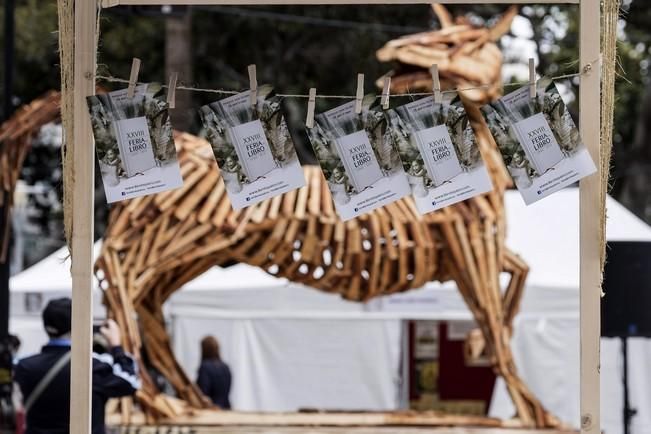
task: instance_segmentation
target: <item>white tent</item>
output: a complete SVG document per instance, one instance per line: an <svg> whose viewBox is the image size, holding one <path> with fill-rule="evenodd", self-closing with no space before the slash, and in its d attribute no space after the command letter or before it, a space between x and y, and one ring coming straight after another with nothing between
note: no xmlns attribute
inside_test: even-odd
<svg viewBox="0 0 651 434"><path fill-rule="evenodd" d="M241 264L225 269L215 267L196 279L174 295L168 307L172 323L174 348L182 365L193 378L199 363L199 340L205 335L213 335L218 338L224 359L230 364L233 374L231 401L234 407L241 410L292 411L301 407L380 410L397 408L397 380L401 343L401 322L397 318L378 321L364 313L365 305L344 301L338 296L309 289L269 275L257 268Z"/></svg>
<svg viewBox="0 0 651 434"><path fill-rule="evenodd" d="M334 295L307 289L269 275L255 268L240 264L226 269L214 268L191 282L173 297L168 307L174 349L181 364L191 376L195 375L199 359L198 342L206 333L219 337L223 355L234 371L232 402L236 409L292 410L300 407L385 409L399 407L401 388L399 378L402 319L470 320L470 315L453 284L429 284L424 289L374 300L367 304L349 303ZM505 201L508 221L508 246L523 257L531 268L521 312L517 318L513 347L518 366L525 380L548 408L564 420L579 425L579 331L579 278L578 189L565 189L527 208L517 192L507 192ZM60 263L63 253L59 252L11 279L12 294L44 293L43 298L70 289L69 264ZM602 353L603 427L608 434L621 432L621 398L619 348L616 341L604 340ZM629 346L632 402L639 410L633 425L635 434L651 432L651 376L644 374L645 353L651 354L651 345L634 339ZM612 198L608 198L608 240L651 240L651 228L634 216ZM512 416L512 407L502 387L498 385L491 408L492 415ZM25 316L14 316L11 329L20 334L26 329ZM19 297L13 296L12 312L24 310L25 300L14 302Z"/></svg>
<svg viewBox="0 0 651 434"><path fill-rule="evenodd" d="M71 263L67 247L63 247L27 269L11 277L9 286L11 291L10 306L10 331L21 339L21 345L19 356L29 355L39 351L41 346L48 340L42 325L41 312L49 300L61 297L70 297L72 284L70 269ZM105 312L99 293L98 284L95 279L93 287L88 289L95 291L94 304L94 313L96 317L105 317ZM100 252L100 243L96 243L94 247L94 256Z"/></svg>

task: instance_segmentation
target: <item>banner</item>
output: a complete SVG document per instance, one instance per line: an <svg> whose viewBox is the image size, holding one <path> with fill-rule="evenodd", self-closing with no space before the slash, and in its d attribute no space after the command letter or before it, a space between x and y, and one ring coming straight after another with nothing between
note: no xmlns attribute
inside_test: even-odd
<svg viewBox="0 0 651 434"><path fill-rule="evenodd" d="M387 112L390 132L398 150L418 209L422 213L427 213L492 190L492 184L478 147L475 136L461 101L457 99L451 103L435 103L432 97L427 97Z"/></svg>
<svg viewBox="0 0 651 434"><path fill-rule="evenodd" d="M127 89L87 97L88 104L98 160L106 197L109 203L156 193L180 187L183 183L176 152L167 104L159 86L143 84L136 87L133 98L127 97Z"/></svg>
<svg viewBox="0 0 651 434"><path fill-rule="evenodd" d="M385 115L377 105L377 109L369 107L375 97L367 97L361 114L355 113L355 100L315 116L315 126L307 130L310 141L328 184L338 213L342 220L350 219L395 201L409 194L410 190L398 152L388 134Z"/></svg>
<svg viewBox="0 0 651 434"><path fill-rule="evenodd" d="M229 196L234 209L239 209L304 186L305 182L303 171L300 165L290 133L281 110L281 98L272 95L272 87L263 85L258 90L256 106L251 105L249 90L201 107L200 115Z"/></svg>
<svg viewBox="0 0 651 434"><path fill-rule="evenodd" d="M490 130L498 146L505 164L526 204L531 204L595 172L596 168L580 137L579 132L554 83L549 80L541 80L538 84L538 90L535 98L530 97L528 86L523 87L494 102L488 104L481 109Z"/></svg>

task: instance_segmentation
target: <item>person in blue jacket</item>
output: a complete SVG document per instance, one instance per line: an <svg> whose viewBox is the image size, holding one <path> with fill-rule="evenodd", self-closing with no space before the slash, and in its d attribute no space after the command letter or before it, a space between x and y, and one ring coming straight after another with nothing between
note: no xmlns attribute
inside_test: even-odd
<svg viewBox="0 0 651 434"><path fill-rule="evenodd" d="M218 341L213 336L207 336L202 339L201 344L201 362L198 373L197 384L201 391L216 405L223 409L231 409L229 397L232 377L229 366L221 360Z"/></svg>
<svg viewBox="0 0 651 434"><path fill-rule="evenodd" d="M70 419L70 363L71 301L69 297L50 300L42 314L44 326L50 339L39 354L19 360L16 364L14 378L20 389L26 413L26 434L68 434ZM102 354L92 353L92 434L105 434L105 407L109 398L129 396L134 394L140 387L137 365L133 357L124 351L121 345L121 335L118 325L112 320L108 320L99 330L105 339L108 351Z"/></svg>

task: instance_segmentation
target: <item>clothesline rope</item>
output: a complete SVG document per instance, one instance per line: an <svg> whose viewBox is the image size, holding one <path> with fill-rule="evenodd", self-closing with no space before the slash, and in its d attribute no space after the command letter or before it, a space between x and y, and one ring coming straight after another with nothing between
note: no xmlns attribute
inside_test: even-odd
<svg viewBox="0 0 651 434"><path fill-rule="evenodd" d="M176 90L205 93L210 93L234 95L242 92L232 90L204 88L184 85L176 85ZM581 72L549 77L542 76L539 80L546 79L555 81L579 77L591 73L593 69L593 65L600 60L596 59L584 66ZM442 90L441 93L454 93L473 90L487 89L493 86L486 84L476 86ZM129 84L129 80L108 75L97 75L95 80L100 81ZM392 98L399 97L408 97L429 96L433 95L433 92L418 92L414 93L401 93L391 94L388 96ZM315 98L322 99L355 99L356 95L333 95L317 94ZM300 98L309 99L309 94L288 94L276 93L277 96L285 98ZM502 83L503 88L517 87L529 85L529 81ZM143 82L139 82L135 84L146 84ZM166 89L169 85L163 85ZM379 98L380 94L375 97Z"/></svg>

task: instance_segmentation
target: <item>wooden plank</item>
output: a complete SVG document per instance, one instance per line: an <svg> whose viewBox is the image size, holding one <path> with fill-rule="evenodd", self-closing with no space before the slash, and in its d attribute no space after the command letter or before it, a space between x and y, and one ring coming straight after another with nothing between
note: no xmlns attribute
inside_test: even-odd
<svg viewBox="0 0 651 434"><path fill-rule="evenodd" d="M86 434L91 431L92 377L92 329L93 307L92 290L94 203L94 142L87 108L86 97L93 94L95 90L96 48L96 2L92 0L77 0L75 4L74 99L73 168L75 180L73 191L72 266L72 342L71 373L70 397L70 434Z"/></svg>
<svg viewBox="0 0 651 434"><path fill-rule="evenodd" d="M581 180L580 187L580 360L581 433L600 434L600 300L601 296L599 216L601 212L600 196L601 182L601 171L599 162L600 146L600 65L595 64L592 68L592 73L581 78L580 95L580 124L582 138L597 167L597 173ZM600 0L582 0L580 7L580 66L582 70L600 57Z"/></svg>
<svg viewBox="0 0 651 434"><path fill-rule="evenodd" d="M426 426L430 427L443 426L467 426L487 428L504 428L504 422L498 419L481 416L467 415L457 415L431 411L416 412L410 411L380 412L286 412L250 412L230 411L196 410L191 416L178 416L169 422L175 425L198 426L264 426L268 427L273 426L314 426L344 427L363 426Z"/></svg>
<svg viewBox="0 0 651 434"><path fill-rule="evenodd" d="M502 434L506 433L511 434L575 434L577 431L520 429L475 428L447 427L326 427L284 427L280 426L268 427L244 426L229 426L221 427L217 426L209 427L176 425L166 426L145 426L131 425L123 428L123 432L137 432L141 434L158 434L162 432L176 434L183 434L191 432L195 434Z"/></svg>
<svg viewBox="0 0 651 434"><path fill-rule="evenodd" d="M148 5L152 6L165 5L279 5L283 4L304 5L357 5L380 4L431 4L432 0L262 0L264 1L256 0L102 0L102 7L107 8L119 5ZM435 3L448 4L558 4L578 4L580 0L488 0L446 0Z"/></svg>

